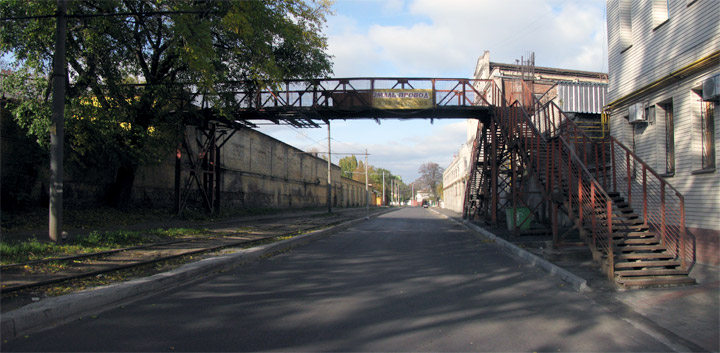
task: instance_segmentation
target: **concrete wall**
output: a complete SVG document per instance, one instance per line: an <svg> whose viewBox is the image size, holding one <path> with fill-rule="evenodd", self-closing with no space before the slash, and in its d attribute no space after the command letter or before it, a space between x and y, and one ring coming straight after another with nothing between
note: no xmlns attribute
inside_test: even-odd
<svg viewBox="0 0 720 353"><path fill-rule="evenodd" d="M222 148L220 161L221 171L221 208L285 208L318 207L326 205L327 199L327 160L314 156L254 130L237 130ZM173 195L174 171L175 158L171 156L167 161L158 167L142 169L138 174L133 192L133 199L138 203L149 197L163 206L172 206L172 197L168 199L164 195ZM334 207L351 207L365 205L365 184L342 176L339 166L332 164L332 203ZM194 127L188 127L187 131L190 141L195 141L198 133ZM200 206L201 197L191 194L193 205ZM189 172L182 172L183 186L189 175ZM192 145L193 152L198 153L201 149Z"/></svg>
<svg viewBox="0 0 720 353"><path fill-rule="evenodd" d="M223 147L221 153L221 208L292 208L325 206L327 198L327 162L259 132L250 129L237 131ZM14 123L7 111L2 110L2 165L0 169L2 182L3 210L17 210L29 207L46 206L49 169L48 155ZM166 159L157 165L140 167L137 171L132 192L131 203L135 206L173 209L175 195L175 150L168 150ZM64 181L64 203L67 208L78 208L102 205L108 189L114 180L116 170L109 168L105 170L90 166L84 170L74 164L66 162ZM365 184L341 176L340 167L332 165L333 196L332 201L334 207L365 206ZM200 194L193 185L187 202L190 207L202 207ZM195 128L187 127L188 141L195 141L197 136ZM181 177L183 189L190 172L184 171ZM190 147L196 156L200 149L194 145Z"/></svg>

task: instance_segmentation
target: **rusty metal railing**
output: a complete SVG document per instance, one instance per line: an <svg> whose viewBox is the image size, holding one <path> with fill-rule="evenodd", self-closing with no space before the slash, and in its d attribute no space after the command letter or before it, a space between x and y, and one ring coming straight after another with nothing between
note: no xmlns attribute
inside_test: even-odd
<svg viewBox="0 0 720 353"><path fill-rule="evenodd" d="M615 192L622 196L632 208L642 216L644 224L659 235L663 245L674 255L681 259L683 269L688 267L688 260L694 258L694 251L689 243L685 226L684 197L662 177L618 140L610 136L602 140L592 139L553 102L541 104L537 100L531 109L535 114L529 118L541 128L541 132L548 137L560 137L578 157L594 178L607 193Z"/></svg>
<svg viewBox="0 0 720 353"><path fill-rule="evenodd" d="M331 107L341 109L363 108L372 107L373 92L380 90L411 90L426 91L431 94L432 108L445 107L462 107L483 106L490 107L499 105L502 101L500 90L492 80L483 80L452 78L330 78L326 79L302 80L288 80L273 84L263 84L259 83L247 84L248 89L234 92L238 99L240 109L278 109Z"/></svg>
<svg viewBox="0 0 720 353"><path fill-rule="evenodd" d="M669 252L681 260L683 268L688 268L690 260L694 260L694 251L688 239L685 225L684 196L679 192L662 177L625 146L613 137L596 143L603 145L602 149L610 151L607 158L608 168L603 169L608 173L605 188L610 191L619 193L643 219L643 223L658 235Z"/></svg>
<svg viewBox="0 0 720 353"><path fill-rule="evenodd" d="M506 134L516 139L528 164L544 187L546 195L562 195L565 208L571 218L577 218L586 229L590 229L590 245L594 251L606 256L608 264L608 277L614 277L613 221L614 206L611 199L587 168L573 146L562 138L558 138L560 129L553 122L551 115L530 114L516 102L508 108L498 108L495 115L505 129Z"/></svg>

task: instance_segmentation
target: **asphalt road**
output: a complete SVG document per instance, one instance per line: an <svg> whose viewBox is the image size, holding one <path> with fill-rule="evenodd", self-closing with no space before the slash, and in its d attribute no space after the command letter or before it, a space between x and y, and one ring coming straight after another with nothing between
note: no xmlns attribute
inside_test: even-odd
<svg viewBox="0 0 720 353"><path fill-rule="evenodd" d="M492 243L483 242L469 231L423 208L406 208L359 224L345 231L284 253L227 271L202 282L48 330L1 344L2 351L315 351L620 351L670 351L667 347L547 274L521 262Z"/></svg>

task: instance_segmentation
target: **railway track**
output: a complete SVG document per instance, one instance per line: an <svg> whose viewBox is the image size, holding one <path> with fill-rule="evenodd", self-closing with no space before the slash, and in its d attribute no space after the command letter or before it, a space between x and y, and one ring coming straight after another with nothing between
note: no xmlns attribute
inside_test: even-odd
<svg viewBox="0 0 720 353"><path fill-rule="evenodd" d="M246 220L217 223L206 231L207 236L192 238L179 239L106 251L59 257L0 266L1 279L0 292L3 296L13 293L51 285L59 285L65 282L161 263L189 256L205 254L225 249L241 247L245 248L314 230L333 226L351 219L365 216L365 211L353 210L346 210L334 214L307 217L306 215L278 220L268 219L250 222Z"/></svg>

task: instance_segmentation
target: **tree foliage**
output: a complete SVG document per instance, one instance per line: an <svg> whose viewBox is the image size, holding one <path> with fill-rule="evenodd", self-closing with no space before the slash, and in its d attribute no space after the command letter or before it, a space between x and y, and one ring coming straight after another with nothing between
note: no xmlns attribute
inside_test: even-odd
<svg viewBox="0 0 720 353"><path fill-rule="evenodd" d="M436 163L432 162L428 162L421 165L418 170L420 176L416 183L420 187L425 190L431 192L436 200L442 196L442 187L443 179L442 181L443 168Z"/></svg>
<svg viewBox="0 0 720 353"><path fill-rule="evenodd" d="M283 79L301 79L327 76L331 71L330 57L326 54L327 41L321 32L330 4L327 0L309 3L303 0L232 1L142 0L85 0L68 2L66 96L66 155L68 159L92 168L118 167L133 174L138 164L158 161L169 153L169 147L177 144L180 112L186 112L201 99L219 116L229 116L241 103L233 91L246 89L249 80L266 86ZM51 81L56 19L50 17L4 21L0 33L0 56L10 55L12 75L3 80L3 93L16 98L18 103L11 107L14 119L43 145L49 142ZM52 15L56 13L56 2L43 0L0 0L0 18Z"/></svg>
<svg viewBox="0 0 720 353"><path fill-rule="evenodd" d="M340 159L338 163L341 169L342 177L353 178L353 174L358 167L358 163L357 159L355 155L350 155L352 156L347 156ZM363 172L364 174L364 169Z"/></svg>

